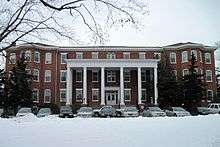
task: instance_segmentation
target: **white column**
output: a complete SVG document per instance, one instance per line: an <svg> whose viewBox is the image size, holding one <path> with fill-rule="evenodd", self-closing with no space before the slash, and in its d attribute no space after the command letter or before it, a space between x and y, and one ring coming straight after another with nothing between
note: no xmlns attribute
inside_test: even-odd
<svg viewBox="0 0 220 147"><path fill-rule="evenodd" d="M124 100L124 74L123 67L120 67L120 105L125 105Z"/></svg>
<svg viewBox="0 0 220 147"><path fill-rule="evenodd" d="M85 104L86 106L87 102L87 67L83 67L83 104Z"/></svg>
<svg viewBox="0 0 220 147"><path fill-rule="evenodd" d="M155 100L154 104L156 105L158 104L157 100L158 102L158 89L157 85L158 81L157 74L157 67L154 67L154 96Z"/></svg>
<svg viewBox="0 0 220 147"><path fill-rule="evenodd" d="M67 66L67 74L66 85L67 83L66 88L66 105L72 105L72 73L71 68Z"/></svg>
<svg viewBox="0 0 220 147"><path fill-rule="evenodd" d="M101 105L105 105L105 76L104 67L101 67Z"/></svg>
<svg viewBox="0 0 220 147"><path fill-rule="evenodd" d="M142 68L138 67L138 104L141 104L142 103L141 99L142 95L142 89L141 76L141 69Z"/></svg>

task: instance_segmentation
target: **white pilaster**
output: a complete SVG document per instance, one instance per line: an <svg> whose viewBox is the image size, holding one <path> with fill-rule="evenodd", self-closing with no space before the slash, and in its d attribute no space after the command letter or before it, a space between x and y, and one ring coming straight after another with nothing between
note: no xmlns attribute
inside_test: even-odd
<svg viewBox="0 0 220 147"><path fill-rule="evenodd" d="M70 67L67 67L67 74L66 85L67 83L66 90L66 105L72 105L72 72Z"/></svg>
<svg viewBox="0 0 220 147"><path fill-rule="evenodd" d="M85 104L86 106L87 102L87 67L83 67L83 104Z"/></svg>
<svg viewBox="0 0 220 147"><path fill-rule="evenodd" d="M157 85L158 81L157 74L157 67L154 67L154 100L155 98L154 104L156 105L158 104L157 100L158 102L158 89Z"/></svg>
<svg viewBox="0 0 220 147"><path fill-rule="evenodd" d="M142 103L141 99L142 95L142 89L141 76L141 67L138 67L138 104L141 104Z"/></svg>
<svg viewBox="0 0 220 147"><path fill-rule="evenodd" d="M120 98L120 105L125 105L124 100L124 74L123 67L120 67L120 95L121 93Z"/></svg>
<svg viewBox="0 0 220 147"><path fill-rule="evenodd" d="M104 67L101 67L101 105L105 105L105 76Z"/></svg>

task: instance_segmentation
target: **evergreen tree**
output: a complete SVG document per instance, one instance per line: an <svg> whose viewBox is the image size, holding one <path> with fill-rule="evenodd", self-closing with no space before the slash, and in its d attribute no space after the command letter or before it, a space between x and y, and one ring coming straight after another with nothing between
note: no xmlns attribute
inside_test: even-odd
<svg viewBox="0 0 220 147"><path fill-rule="evenodd" d="M25 56L23 53L21 57L17 62L15 67L13 67L13 68L9 78L9 82L8 97L8 105L12 106L13 109L15 113L18 109L18 107L30 107L33 105L32 94L32 90L31 86L32 76L28 74L26 70L25 70L27 65L25 61Z"/></svg>
<svg viewBox="0 0 220 147"><path fill-rule="evenodd" d="M191 56L189 68L189 74L185 75L183 78L183 83L182 87L183 95L183 101L184 107L189 109L200 105L201 100L204 98L206 91L204 82L202 80L203 75L197 73L196 68L197 68L196 63L197 61L193 53Z"/></svg>
<svg viewBox="0 0 220 147"><path fill-rule="evenodd" d="M162 59L158 65L158 97L160 107L176 106L177 104L178 87L178 83L176 79L176 77L169 64L166 60L162 61Z"/></svg>

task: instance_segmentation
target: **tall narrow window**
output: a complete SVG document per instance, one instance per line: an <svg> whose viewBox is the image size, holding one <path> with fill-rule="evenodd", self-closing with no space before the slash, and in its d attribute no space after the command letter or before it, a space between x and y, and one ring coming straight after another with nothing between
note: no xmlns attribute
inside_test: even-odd
<svg viewBox="0 0 220 147"><path fill-rule="evenodd" d="M203 58L202 53L203 52L199 51L200 62L202 63L203 62Z"/></svg>
<svg viewBox="0 0 220 147"><path fill-rule="evenodd" d="M61 53L61 64L66 64L67 54L68 53Z"/></svg>
<svg viewBox="0 0 220 147"><path fill-rule="evenodd" d="M131 89L124 89L124 100L126 101L130 101L131 99Z"/></svg>
<svg viewBox="0 0 220 147"><path fill-rule="evenodd" d="M206 81L208 82L212 82L212 71L210 70L206 70Z"/></svg>
<svg viewBox="0 0 220 147"><path fill-rule="evenodd" d="M81 89L76 89L76 101L81 102L83 98L83 90Z"/></svg>
<svg viewBox="0 0 220 147"><path fill-rule="evenodd" d="M188 69L184 69L183 72L183 76L185 76L189 74L189 70Z"/></svg>
<svg viewBox="0 0 220 147"><path fill-rule="evenodd" d="M49 89L45 89L44 92L44 102L46 103L50 103L51 101L51 90Z"/></svg>
<svg viewBox="0 0 220 147"><path fill-rule="evenodd" d="M205 53L205 63L207 64L211 64L211 53Z"/></svg>
<svg viewBox="0 0 220 147"><path fill-rule="evenodd" d="M34 102L39 102L39 90L37 89L33 89L32 95L33 101Z"/></svg>
<svg viewBox="0 0 220 147"><path fill-rule="evenodd" d="M191 50L191 55L192 57L192 53L197 61L198 58L197 55L197 51L195 50Z"/></svg>
<svg viewBox="0 0 220 147"><path fill-rule="evenodd" d="M45 64L51 64L52 62L52 53L47 52L46 54L45 52Z"/></svg>
<svg viewBox="0 0 220 147"><path fill-rule="evenodd" d="M139 59L145 59L145 52L139 52Z"/></svg>
<svg viewBox="0 0 220 147"><path fill-rule="evenodd" d="M109 70L108 72L107 70L107 82L116 82L116 71Z"/></svg>
<svg viewBox="0 0 220 147"><path fill-rule="evenodd" d="M34 69L33 72L33 79L35 82L39 82L39 70L38 69Z"/></svg>
<svg viewBox="0 0 220 147"><path fill-rule="evenodd" d="M142 89L141 91L142 95L141 99L142 101L146 101L147 98L146 89Z"/></svg>
<svg viewBox="0 0 220 147"><path fill-rule="evenodd" d="M99 89L92 89L92 101L98 101L99 97Z"/></svg>
<svg viewBox="0 0 220 147"><path fill-rule="evenodd" d="M76 82L82 82L82 71L80 70L76 70Z"/></svg>
<svg viewBox="0 0 220 147"><path fill-rule="evenodd" d="M146 82L147 81L146 70L142 70L141 73L141 80L142 82Z"/></svg>
<svg viewBox="0 0 220 147"><path fill-rule="evenodd" d="M92 52L92 59L98 59L98 52Z"/></svg>
<svg viewBox="0 0 220 147"><path fill-rule="evenodd" d="M66 82L67 71L65 70L61 70L60 73L60 82Z"/></svg>
<svg viewBox="0 0 220 147"><path fill-rule="evenodd" d="M213 97L213 90L207 90L207 98L212 99Z"/></svg>
<svg viewBox="0 0 220 147"><path fill-rule="evenodd" d="M60 89L60 102L66 102L66 89Z"/></svg>
<svg viewBox="0 0 220 147"><path fill-rule="evenodd" d="M154 53L154 59L159 59L160 61L161 57L161 53Z"/></svg>
<svg viewBox="0 0 220 147"><path fill-rule="evenodd" d="M170 63L172 64L176 64L176 53L172 52L170 54Z"/></svg>
<svg viewBox="0 0 220 147"><path fill-rule="evenodd" d="M188 62L188 52L187 51L183 51L181 55L182 55L182 63Z"/></svg>
<svg viewBox="0 0 220 147"><path fill-rule="evenodd" d="M28 50L26 51L25 52L25 61L27 62L31 62L31 52L32 51Z"/></svg>
<svg viewBox="0 0 220 147"><path fill-rule="evenodd" d="M34 62L39 63L40 63L40 52L36 51L34 53Z"/></svg>
<svg viewBox="0 0 220 147"><path fill-rule="evenodd" d="M51 82L51 70L45 70L45 82Z"/></svg>
<svg viewBox="0 0 220 147"><path fill-rule="evenodd" d="M177 79L177 70L172 70L173 73L176 79Z"/></svg>
<svg viewBox="0 0 220 147"><path fill-rule="evenodd" d="M124 82L130 82L130 70L126 69L124 72Z"/></svg>
<svg viewBox="0 0 220 147"><path fill-rule="evenodd" d="M130 59L130 52L124 52L123 54L123 58L126 59Z"/></svg>
<svg viewBox="0 0 220 147"><path fill-rule="evenodd" d="M9 64L15 64L16 62L16 53L10 53L9 62Z"/></svg>
<svg viewBox="0 0 220 147"><path fill-rule="evenodd" d="M98 71L92 71L92 82L98 82Z"/></svg>
<svg viewBox="0 0 220 147"><path fill-rule="evenodd" d="M83 52L76 52L76 59L83 59Z"/></svg>

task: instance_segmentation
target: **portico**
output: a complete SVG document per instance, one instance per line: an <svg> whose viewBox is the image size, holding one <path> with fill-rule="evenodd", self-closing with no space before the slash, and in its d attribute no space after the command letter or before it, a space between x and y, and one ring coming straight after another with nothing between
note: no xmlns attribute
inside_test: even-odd
<svg viewBox="0 0 220 147"><path fill-rule="evenodd" d="M88 74L89 69L93 69L94 68L98 70L100 74L100 102L99 100L100 105L125 105L125 87L124 74L125 70L131 68L137 72L136 77L131 77L137 79L135 83L137 87L137 97L136 97L138 105L142 104L142 81L141 77L142 77L141 73L144 68L149 68L153 69L153 74L154 104L157 105L158 92L157 87L157 64L158 60L156 59L100 59L67 59L67 77L66 94L67 98L66 105L72 105L73 99L73 70L78 69L82 71L82 105L88 105L88 89L89 83L88 79L90 78ZM111 85L105 85L108 81ZM120 71L118 72L107 72L109 71ZM117 77L116 73L120 74ZM110 83L114 83L115 81L115 85ZM114 76L115 73L115 78Z"/></svg>

